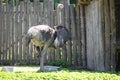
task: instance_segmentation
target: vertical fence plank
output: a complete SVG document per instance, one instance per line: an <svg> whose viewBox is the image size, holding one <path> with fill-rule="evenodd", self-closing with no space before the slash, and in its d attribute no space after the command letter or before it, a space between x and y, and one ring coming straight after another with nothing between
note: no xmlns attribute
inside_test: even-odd
<svg viewBox="0 0 120 80"><path fill-rule="evenodd" d="M44 0L43 3L43 10L44 8L43 15L43 24L48 24L48 18L47 20L48 16L48 3L49 1L48 0Z"/></svg>
<svg viewBox="0 0 120 80"><path fill-rule="evenodd" d="M54 27L53 24L53 19L50 17L53 17L52 14L51 14L54 9L54 1L52 0L48 0L48 14L47 12L48 16L48 25L53 28ZM53 55L52 50L48 50L47 57L48 55L47 63L50 63L52 60L52 53Z"/></svg>
<svg viewBox="0 0 120 80"><path fill-rule="evenodd" d="M0 22L0 26L1 24L0 29L0 38L1 36L0 45L0 60L1 60L0 64L2 64L2 51L3 53L2 48L2 38L3 40L2 35L2 1L0 1L0 19L1 17Z"/></svg>
<svg viewBox="0 0 120 80"><path fill-rule="evenodd" d="M22 14L22 10L21 7L22 9L21 5L22 3L23 2L19 1L18 10L18 60L19 64L18 62L19 66L21 64L21 60L22 50L22 16L23 18Z"/></svg>
<svg viewBox="0 0 120 80"><path fill-rule="evenodd" d="M99 4L98 2L99 7L98 12L99 10L99 29L100 33L99 34L101 38L99 43L100 47L99 60L99 65L101 66L98 66L102 69L100 70L105 70L104 60L105 62L104 58L105 50L105 33L104 35L105 31L104 21L105 23L104 18L104 14L103 7L104 9L104 4L103 0L99 0Z"/></svg>
<svg viewBox="0 0 120 80"><path fill-rule="evenodd" d="M12 28L13 26L12 25L13 21L12 23L13 19L13 5L10 5L10 16L11 14L10 19L10 25L9 23L10 27L10 31L9 35L10 33L10 38L9 43L10 47L9 51L10 53L9 58L10 56L10 62L12 62L12 54L13 56L12 49L13 46L12 41L12 35L13 37L12 32Z"/></svg>
<svg viewBox="0 0 120 80"><path fill-rule="evenodd" d="M80 21L80 16L81 18L80 14L80 10L81 12L80 7L81 6L77 6L76 11L76 22L77 30L76 28L77 32L77 37L78 35L77 40L78 45L77 48L77 54L78 60L77 58L78 64L78 66L82 66L82 58L81 55L82 57L81 52L81 31L80 26L81 28L80 24L82 24Z"/></svg>
<svg viewBox="0 0 120 80"><path fill-rule="evenodd" d="M24 38L27 31L29 26L27 25L29 25L28 22L29 18L28 9L29 1L25 0L24 3L24 7L23 5L24 9L23 12L24 10L24 14L23 18L24 16L23 21L24 19L23 23L24 21L22 28L23 26L23 34ZM23 39L23 40L23 55L24 53L23 57L24 61L23 59L24 62L23 63L27 62L27 54L29 54L29 50L28 52L29 48L28 46L26 49L25 44L24 40L26 39Z"/></svg>
<svg viewBox="0 0 120 80"><path fill-rule="evenodd" d="M32 10L33 11L33 15L34 17L33 5L32 6L30 1L26 1L26 21L25 26L26 24L25 33L26 36L27 30L32 26L28 25L30 24L30 10ZM29 65L30 61L30 56L32 52L31 51L31 47L32 49L31 45L32 44L30 44L26 53L26 59L25 60ZM33 20L37 19L35 18L37 17L33 18ZM35 25L35 21L33 21L34 23ZM31 3L34 4L34 3L35 2ZM26 63L25 62L25 64L26 64Z"/></svg>
<svg viewBox="0 0 120 80"><path fill-rule="evenodd" d="M71 27L72 31L71 29L72 33L72 37L73 41L72 39L73 50L72 51L74 52L72 52L74 63L72 64L77 65L77 51L76 53L77 49L76 37L77 39L76 33L76 29L75 20L75 16L73 15L75 15L74 11L75 11L74 5L71 4L70 7L70 17L71 23Z"/></svg>
<svg viewBox="0 0 120 80"><path fill-rule="evenodd" d="M5 37L4 44L4 54L5 52L4 59L5 63L7 60L7 39L8 35L7 34L7 5L4 5L5 16L4 21L5 21L4 24L5 33L3 34L5 34L4 37Z"/></svg>
<svg viewBox="0 0 120 80"><path fill-rule="evenodd" d="M15 61L16 59L15 65L18 61L18 37L19 29L18 31L19 24L18 26L18 21L19 17L18 19L19 14L18 16L19 12L18 11L19 1L16 1L15 4L16 4L15 7L15 24L14 22L15 26L15 54L16 58Z"/></svg>
<svg viewBox="0 0 120 80"><path fill-rule="evenodd" d="M80 17L81 25L80 23L81 29L80 33L81 31L81 51L82 61L82 65L85 66L86 66L86 51L85 53L86 47L86 38L85 40L86 35L85 32L86 34L85 21L85 7L86 6L82 5L80 7L81 12L80 10Z"/></svg>
<svg viewBox="0 0 120 80"><path fill-rule="evenodd" d="M37 22L36 18L37 20L36 15L36 9L37 3L36 5L37 2L35 0L34 2L30 2L28 6L27 5L28 13L28 18L29 16L28 22L29 20L28 26L29 28L37 24ZM29 52L27 53L28 55L27 54L28 64L30 64L32 63L32 57L33 49L33 45L31 43L29 46ZM29 53L30 54L28 54L28 53Z"/></svg>
<svg viewBox="0 0 120 80"><path fill-rule="evenodd" d="M38 5L39 9L39 13L38 11L39 15L39 24L43 24L43 3L41 2L39 2L39 7Z"/></svg>
<svg viewBox="0 0 120 80"><path fill-rule="evenodd" d="M6 14L7 12L6 19L6 25L7 33L6 31L7 39L7 46L6 44L7 48L6 51L7 49L6 57L8 62L9 59L10 61L10 49L9 51L10 47L10 43L9 45L10 41L9 43L10 39L10 33L9 35L10 31L10 12L9 14L10 10L10 6L6 1Z"/></svg>
<svg viewBox="0 0 120 80"><path fill-rule="evenodd" d="M62 25L66 27L65 24L65 8L66 10L65 5L67 4L64 4L68 1L66 0L67 1L64 0L61 2L64 6L61 12L61 15ZM67 51L66 46L65 44L62 48L62 58L66 63L67 61ZM69 15L69 14L68 13L68 15Z"/></svg>
<svg viewBox="0 0 120 80"><path fill-rule="evenodd" d="M23 45L22 42L23 37L22 32L22 26L23 20L22 22L23 15L23 11L22 7L24 3L21 1L20 0L19 11L19 63L22 64L22 56L23 54L22 49L23 51L22 46Z"/></svg>
<svg viewBox="0 0 120 80"><path fill-rule="evenodd" d="M14 2L12 0L12 16L11 14L12 18L12 24L11 29L12 33L11 31L12 35L11 33L12 37L11 41L12 47L12 52L11 50L12 56L12 64L14 64L15 59L14 55L15 57L14 48L14 34L15 36L14 31L14 20L15 22L14 17Z"/></svg>
<svg viewBox="0 0 120 80"><path fill-rule="evenodd" d="M94 59L93 55L94 56L92 51L93 47L93 42L91 34L92 34L92 24L91 19L92 19L90 11L91 9L91 5L89 5L88 7L87 5L86 12L86 28L87 36L86 34L87 38L87 68L90 69L94 69L93 65L94 66L93 62L94 64L93 57ZM90 26L90 27L89 28L89 26Z"/></svg>
<svg viewBox="0 0 120 80"><path fill-rule="evenodd" d="M2 1L0 1L0 26L1 24L2 20L1 21L2 16L1 18L2 12ZM1 48L2 44L1 46L2 39L1 39L0 40L0 60L1 62L1 60L2 48L1 50L2 46ZM1 25L0 27L0 37L2 38L2 27ZM0 64L1 64L2 63L0 63Z"/></svg>
<svg viewBox="0 0 120 80"><path fill-rule="evenodd" d="M96 43L94 46L97 44L97 47L96 48L98 49L95 51L95 54L96 54L96 68L97 70L100 70L100 68L102 68L102 67L100 67L100 61L99 61L100 59L99 56L101 54L100 48L101 48L100 43L102 38L100 35L101 34L101 30L100 31L101 27L98 26L98 23L99 23L99 11L98 10L99 10L99 6L98 5L100 5L98 4L99 2L97 1L95 2L95 6L94 5L95 15L97 16L95 18L94 20L95 20L95 27L96 27L95 34L96 34ZM102 62L103 62L103 61ZM101 70L102 70L102 69Z"/></svg>
<svg viewBox="0 0 120 80"><path fill-rule="evenodd" d="M1 35L1 65L3 61L3 6L1 1L1 32L2 30Z"/></svg>
<svg viewBox="0 0 120 80"><path fill-rule="evenodd" d="M55 23L56 19L56 10L53 9L51 12L51 16L52 14L51 18L50 22L51 20L51 24L50 25L54 28L56 26L53 26L57 23ZM51 54L52 58L52 62L55 61L55 50L52 50ZM54 6L54 3L53 4Z"/></svg>
<svg viewBox="0 0 120 80"><path fill-rule="evenodd" d="M3 54L4 52L3 57L3 61L4 63L5 54L4 50L5 52L5 36L4 38L5 34L5 26L4 28L5 24L4 21L5 23L5 11L4 6L6 5L3 5L3 23L2 21L3 25L2 23L3 29Z"/></svg>
<svg viewBox="0 0 120 80"><path fill-rule="evenodd" d="M70 28L71 30L70 23L70 18L69 7L70 3L69 5L69 0L66 0L65 3L64 8L65 6L65 25L69 31L71 31ZM67 50L67 56L68 60L67 61L69 66L72 65L72 53L71 42L70 40L66 46Z"/></svg>
<svg viewBox="0 0 120 80"><path fill-rule="evenodd" d="M110 21L111 25L110 23L111 27L111 71L115 71L115 63L116 65L115 60L115 53L116 49L115 51L115 45L113 44L116 44L116 31L115 18L115 0L110 0Z"/></svg>
<svg viewBox="0 0 120 80"><path fill-rule="evenodd" d="M98 31L100 30L98 26L99 21L98 18L99 20L98 11L98 1L95 1L93 5L93 11L94 9L93 13L94 11L93 16L93 22L94 26L93 27L94 31L93 36L94 34L94 49L95 59L94 57L95 65L95 70L99 70L99 63L100 65L99 60L99 54L101 54L99 50L100 50L100 47L99 42L101 41L98 41L102 38L99 36L99 33L102 33ZM95 15L95 16L94 17L94 15ZM95 48L95 46L96 46L96 47Z"/></svg>
<svg viewBox="0 0 120 80"><path fill-rule="evenodd" d="M110 24L110 17L109 10L108 6L109 8L108 4L108 0L105 0L104 3L104 7L105 21L105 60L106 58L105 63L106 69L110 70L110 26L109 28Z"/></svg>

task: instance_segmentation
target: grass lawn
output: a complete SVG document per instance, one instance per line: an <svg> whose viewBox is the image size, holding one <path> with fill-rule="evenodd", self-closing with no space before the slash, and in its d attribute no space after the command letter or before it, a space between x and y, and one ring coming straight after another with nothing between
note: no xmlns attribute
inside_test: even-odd
<svg viewBox="0 0 120 80"><path fill-rule="evenodd" d="M16 67L16 72L5 72L1 71L2 66L1 68L0 66L0 80L120 80L120 72L116 73L115 71L115 73L107 72L102 72L92 71L78 70L74 70L62 69L58 71L46 72L38 72L39 68L40 67Z"/></svg>

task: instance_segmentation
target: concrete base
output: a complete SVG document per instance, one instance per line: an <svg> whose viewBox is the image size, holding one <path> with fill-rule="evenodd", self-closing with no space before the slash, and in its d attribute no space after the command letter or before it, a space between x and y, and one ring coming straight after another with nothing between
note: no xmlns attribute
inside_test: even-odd
<svg viewBox="0 0 120 80"><path fill-rule="evenodd" d="M60 67L56 66L44 66L45 71L55 71L60 69Z"/></svg>
<svg viewBox="0 0 120 80"><path fill-rule="evenodd" d="M2 70L0 71L7 71L14 72L15 71L15 67L13 66L6 66L2 67Z"/></svg>

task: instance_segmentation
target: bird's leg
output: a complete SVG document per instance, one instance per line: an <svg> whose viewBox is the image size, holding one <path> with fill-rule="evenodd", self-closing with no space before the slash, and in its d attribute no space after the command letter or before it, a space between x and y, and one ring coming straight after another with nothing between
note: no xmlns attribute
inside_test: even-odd
<svg viewBox="0 0 120 80"><path fill-rule="evenodd" d="M47 50L52 43L54 39L52 37L51 39L47 41L47 42L43 48L42 52L41 52L40 65L40 71L44 71L44 60Z"/></svg>
<svg viewBox="0 0 120 80"><path fill-rule="evenodd" d="M47 46L44 46L44 47L41 53L40 62L40 71L42 71L43 73L44 69L44 61L45 55L47 51Z"/></svg>
<svg viewBox="0 0 120 80"><path fill-rule="evenodd" d="M39 61L41 54L40 56L41 51L39 46L35 46L34 44L35 52L35 56L38 62L35 64L39 64L40 62Z"/></svg>
<svg viewBox="0 0 120 80"><path fill-rule="evenodd" d="M39 46L36 47L35 45L37 56L38 59L40 57L40 53L41 51Z"/></svg>

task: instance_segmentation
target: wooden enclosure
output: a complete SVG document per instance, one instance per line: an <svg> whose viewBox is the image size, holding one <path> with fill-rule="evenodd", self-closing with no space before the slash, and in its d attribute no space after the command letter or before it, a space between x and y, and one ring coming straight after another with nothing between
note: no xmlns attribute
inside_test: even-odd
<svg viewBox="0 0 120 80"><path fill-rule="evenodd" d="M120 59L120 23L119 25L120 21L120 17L119 12L120 14L120 7L119 9L120 5L120 1L119 0L115 0L115 13L116 17L115 15L116 23L116 44L117 42L116 47L116 53L115 57L116 63L116 70L119 71L120 71L120 61L119 63Z"/></svg>
<svg viewBox="0 0 120 80"><path fill-rule="evenodd" d="M114 71L116 67L115 55L116 51L116 37L115 6L115 1L113 0L78 0L76 7L75 4L70 4L69 0L60 0L60 2L64 5L63 9L59 8L54 2L54 0L44 0L43 2L39 2L39 0L34 0L34 2L30 2L29 0L19 1L19 0L15 3L16 2L9 2L4 3L0 2L0 64L3 65L14 65L31 64L29 65L39 64L39 60L37 57L38 54L36 53L34 48L31 43L31 45L27 48L25 47L25 43L24 39L26 32L28 28L34 25L43 24L47 24L53 27L57 25L61 24L68 28L71 32L72 36L72 40L65 46L61 49L51 50L53 51L48 51L48 52L45 58L45 64L48 64L53 61L58 60L63 60L68 63L69 66L77 66L87 68L92 70L109 71Z"/></svg>
<svg viewBox="0 0 120 80"><path fill-rule="evenodd" d="M35 50L32 44L27 49L25 46L25 35L29 27L30 28L32 26L42 24L46 24L51 26L52 27L53 27L60 24L65 26L66 27L71 31L72 35L72 41L61 49L54 50L52 51L48 51L48 53L45 58L45 64L47 64L53 61L58 60L64 60L66 63L67 61L69 66L70 65L82 66L84 63L84 66L86 66L85 53L85 49L83 45L82 47L80 43L82 40L85 41L84 39L80 38L80 32L81 34L79 23L77 26L76 23L76 18L78 18L80 16L77 12L76 14L75 4L70 4L69 1L65 0L61 0L60 3L64 4L64 8L62 9L58 7L57 6L58 2L56 5L54 2L54 0L44 0L43 2L39 2L39 0L34 0L34 2L30 2L29 0L19 1L19 0L16 2L12 2L0 3L0 15L1 19L0 24L0 38L1 36L0 43L0 64L3 65L13 65L32 64L39 64L39 58L37 57L38 55L35 51ZM82 48L84 50L81 52ZM84 33L84 31L81 32ZM83 36L85 35L83 34L82 34Z"/></svg>
<svg viewBox="0 0 120 80"><path fill-rule="evenodd" d="M92 2L87 6L86 11L86 31L87 35L86 33L87 38L86 36L87 46L86 44L87 48L87 63L88 63L87 67L91 68L89 69L102 70L114 70L115 68L115 46L114 46L116 42L116 31L115 20L115 16L114 11L115 13L114 5L114 1L112 0L94 0L96 1Z"/></svg>

